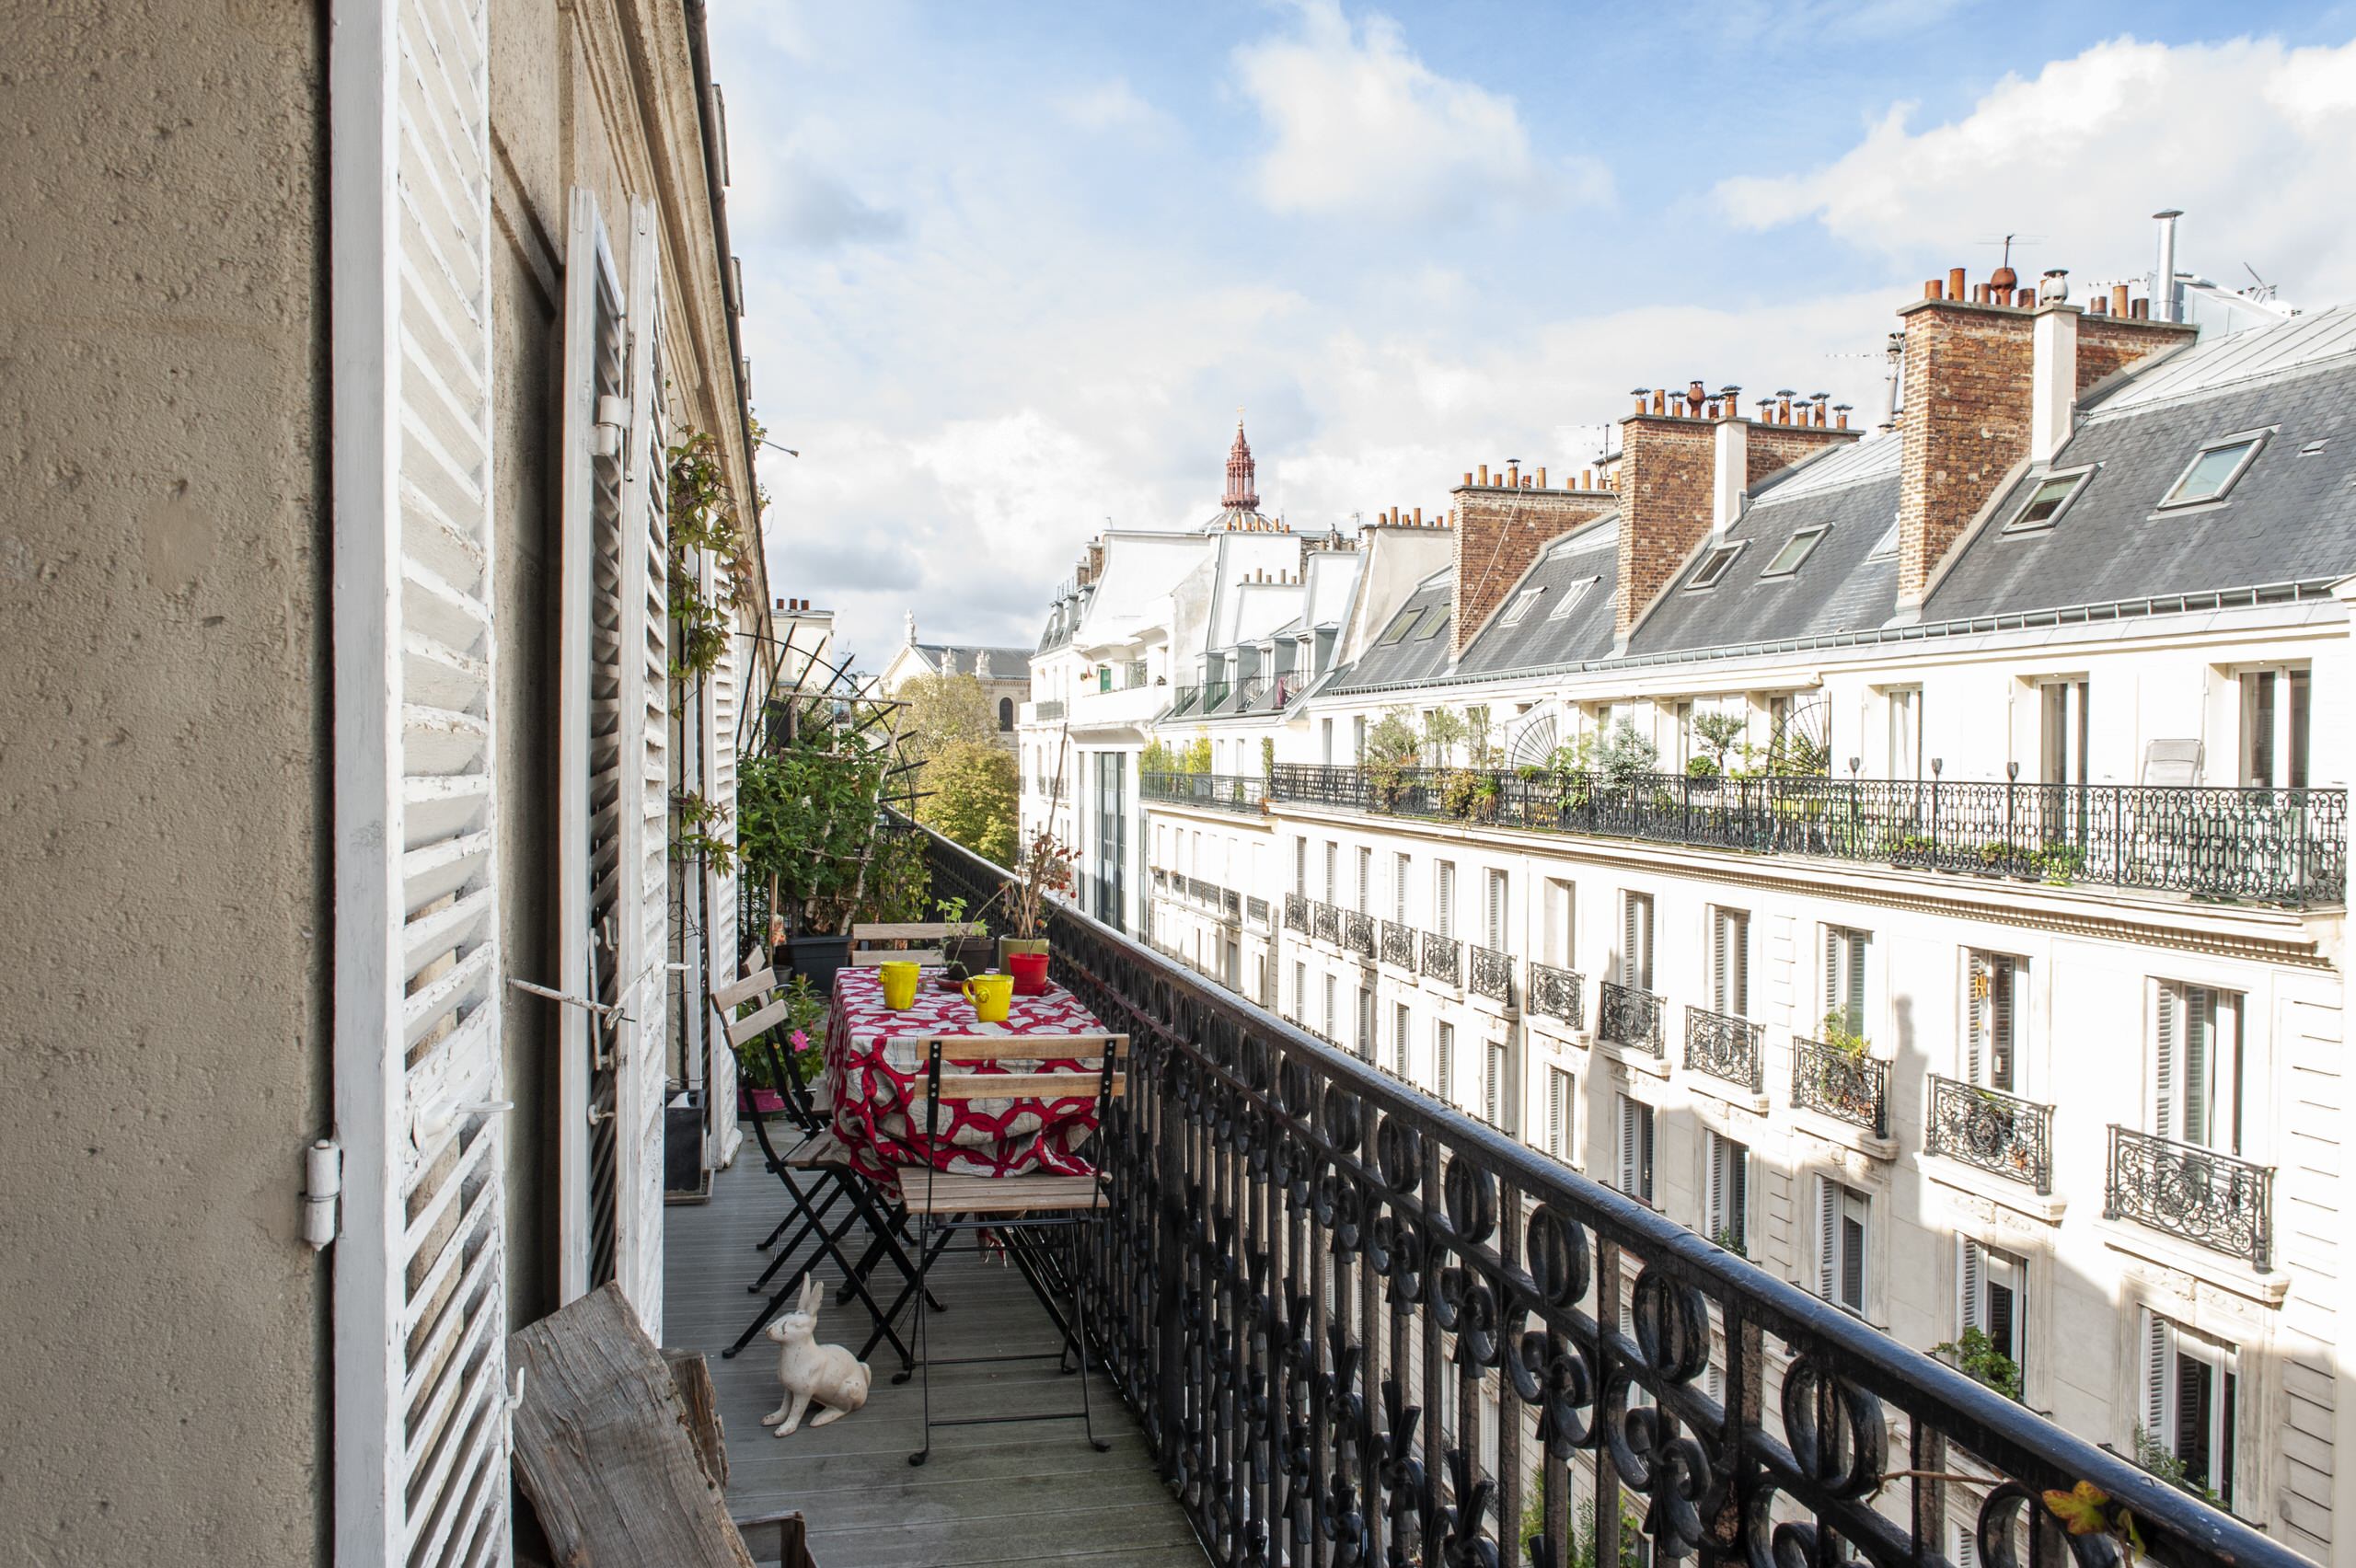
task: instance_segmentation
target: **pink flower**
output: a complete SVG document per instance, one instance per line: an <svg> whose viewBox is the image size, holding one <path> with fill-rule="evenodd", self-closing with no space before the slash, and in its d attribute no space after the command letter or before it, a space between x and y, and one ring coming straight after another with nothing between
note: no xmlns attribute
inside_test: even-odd
<svg viewBox="0 0 2356 1568"><path fill-rule="evenodd" d="M798 1051L806 1050L810 1043L804 1031L795 1030L790 1034L790 1043Z"/></svg>

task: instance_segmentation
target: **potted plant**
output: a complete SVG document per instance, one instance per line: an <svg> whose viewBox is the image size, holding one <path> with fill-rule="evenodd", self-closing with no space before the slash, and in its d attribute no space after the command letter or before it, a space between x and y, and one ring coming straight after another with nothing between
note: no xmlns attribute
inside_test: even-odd
<svg viewBox="0 0 2356 1568"><path fill-rule="evenodd" d="M1005 922L1012 928L1014 934L998 939L999 967L1008 971L1008 956L1013 952L1048 952L1048 942L1045 935L1045 901L1048 894L1067 893L1072 885L1071 853L1048 829L1035 831L1025 843L1016 878L1004 884L990 903L1003 905Z"/></svg>
<svg viewBox="0 0 2356 1568"><path fill-rule="evenodd" d="M968 919L966 901L960 895L939 900L934 907L941 921L951 928L942 943L942 952L952 978L960 980L987 970L995 950L980 921Z"/></svg>

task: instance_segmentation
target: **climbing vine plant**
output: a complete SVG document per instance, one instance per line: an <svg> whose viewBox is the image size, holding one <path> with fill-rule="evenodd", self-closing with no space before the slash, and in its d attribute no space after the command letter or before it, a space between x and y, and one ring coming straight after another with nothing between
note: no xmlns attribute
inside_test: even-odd
<svg viewBox="0 0 2356 1568"><path fill-rule="evenodd" d="M668 450L669 524L669 608L675 633L670 670L676 682L709 673L722 658L733 631L732 613L746 600L750 568L743 548L736 503L720 462L718 442L709 432L692 432ZM716 594L707 596L694 552L709 551L720 567Z"/></svg>

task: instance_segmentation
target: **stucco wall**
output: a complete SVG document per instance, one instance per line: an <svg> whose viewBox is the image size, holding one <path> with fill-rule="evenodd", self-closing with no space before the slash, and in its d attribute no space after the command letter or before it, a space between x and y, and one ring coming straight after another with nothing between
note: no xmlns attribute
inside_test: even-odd
<svg viewBox="0 0 2356 1568"><path fill-rule="evenodd" d="M0 627L10 678L0 686L0 1378L10 1424L0 1465L0 1561L60 1566L156 1561L294 1563L314 1559L324 1537L324 1264L299 1239L302 1150L326 1122L327 787L322 25L314 7L235 0L203 9L160 4L17 8L7 35L7 155L0 165Z"/></svg>

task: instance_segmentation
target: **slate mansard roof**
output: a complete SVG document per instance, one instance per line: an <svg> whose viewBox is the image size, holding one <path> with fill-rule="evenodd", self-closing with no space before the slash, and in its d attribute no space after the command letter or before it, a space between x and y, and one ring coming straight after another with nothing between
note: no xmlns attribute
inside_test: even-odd
<svg viewBox="0 0 2356 1568"><path fill-rule="evenodd" d="M1031 651L1019 648L997 647L980 648L918 643L915 648L930 669L942 673L945 660L953 661L953 674L971 674L976 673L978 654L987 653L989 661L989 680L1028 680Z"/></svg>
<svg viewBox="0 0 2356 1568"><path fill-rule="evenodd" d="M1366 651L1325 690L1344 692L1430 680L1447 673L1452 646L1450 626L1451 584L1449 572L1443 571L1424 580Z"/></svg>

